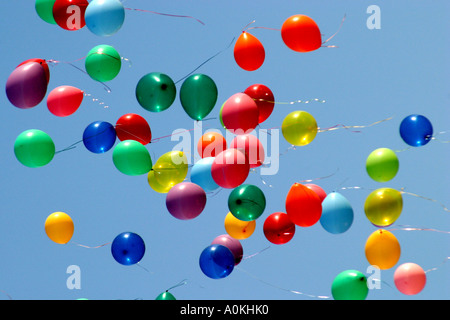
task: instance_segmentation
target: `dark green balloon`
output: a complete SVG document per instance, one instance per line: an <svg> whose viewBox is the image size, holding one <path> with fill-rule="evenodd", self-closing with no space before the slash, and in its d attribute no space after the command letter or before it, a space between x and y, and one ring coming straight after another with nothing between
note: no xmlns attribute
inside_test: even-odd
<svg viewBox="0 0 450 320"><path fill-rule="evenodd" d="M266 204L266 200L264 194L261 189L254 185L248 184L244 184L235 188L230 194L228 200L228 206L231 213L238 219L242 221L252 221L257 219L264 212Z"/></svg>
<svg viewBox="0 0 450 320"><path fill-rule="evenodd" d="M364 300L367 296L368 292L367 279L365 275L359 271L355 270L347 270L338 274L333 281L332 286L332 295L335 300Z"/></svg>
<svg viewBox="0 0 450 320"><path fill-rule="evenodd" d="M155 300L176 300L176 299L170 292L166 291L157 296Z"/></svg>
<svg viewBox="0 0 450 320"><path fill-rule="evenodd" d="M209 76L202 74L195 74L188 77L183 83L180 90L180 100L183 108L190 117L195 120L201 120L211 112L217 101L218 92L216 84Z"/></svg>
<svg viewBox="0 0 450 320"><path fill-rule="evenodd" d="M139 81L136 87L136 97L140 105L145 109L152 112L160 112L170 107L176 98L176 88L174 82L170 77L162 73L155 72L144 75Z"/></svg>

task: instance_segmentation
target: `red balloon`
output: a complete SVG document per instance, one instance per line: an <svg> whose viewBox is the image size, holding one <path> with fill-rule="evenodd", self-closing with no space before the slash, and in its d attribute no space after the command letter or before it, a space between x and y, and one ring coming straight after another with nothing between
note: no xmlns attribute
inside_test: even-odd
<svg viewBox="0 0 450 320"><path fill-rule="evenodd" d="M81 29L85 26L85 21L84 17L86 9L89 4L87 0L56 0L53 6L53 16L57 24L62 28L66 30L73 31Z"/></svg>
<svg viewBox="0 0 450 320"><path fill-rule="evenodd" d="M276 212L268 216L265 221L263 226L263 230L264 234L268 241L275 244L279 245L284 244L290 241L293 237L295 233L295 224L290 220L289 216L285 213L280 212Z"/></svg>
<svg viewBox="0 0 450 320"><path fill-rule="evenodd" d="M299 14L300 15L294 15L285 20L282 26L281 30L281 34L283 42L291 49L297 52L309 52L318 49L322 44L322 39L319 27L314 20L307 16Z"/></svg>
<svg viewBox="0 0 450 320"><path fill-rule="evenodd" d="M252 98L256 103L258 108L259 114L258 123L264 122L271 114L274 108L275 100L274 96L271 90L267 86L260 84L255 84L248 87L244 92L246 94Z"/></svg>
<svg viewBox="0 0 450 320"><path fill-rule="evenodd" d="M245 181L248 176L250 168L248 161L244 153L237 149L231 148L225 150L220 153L215 157L211 167L211 173L212 177L216 184L224 188L234 188L240 185Z"/></svg>
<svg viewBox="0 0 450 320"><path fill-rule="evenodd" d="M322 202L325 198L327 195L325 191L319 186L314 184L305 184L305 186L312 190L316 192L319 197L321 201Z"/></svg>
<svg viewBox="0 0 450 320"><path fill-rule="evenodd" d="M31 62L35 62L41 64L44 69L46 75L47 81L47 85L49 82L50 78L50 74L48 65L46 61L47 60L37 58L33 58L24 61L17 66L18 67L27 63Z"/></svg>
<svg viewBox="0 0 450 320"><path fill-rule="evenodd" d="M234 49L234 57L237 64L243 69L247 71L252 71L256 70L261 67L265 59L265 50L261 42L254 36L244 31L238 38L235 44Z"/></svg>
<svg viewBox="0 0 450 320"><path fill-rule="evenodd" d="M237 135L249 133L255 129L258 124L259 113L258 108L255 101L251 97L244 93L237 93L228 98L227 101L223 104L221 117L223 124L226 129Z"/></svg>
<svg viewBox="0 0 450 320"><path fill-rule="evenodd" d="M137 114L132 113L128 113L121 116L117 121L115 127L118 139L122 141L129 140L134 140L139 142L144 145L150 143L152 136L150 127L147 121L141 116Z"/></svg>
<svg viewBox="0 0 450 320"><path fill-rule="evenodd" d="M232 140L230 144L230 148L240 149L244 151L246 155L251 168L257 167L261 166L264 162L265 156L264 148L262 144L259 139L255 136L251 134L247 134L243 135L238 135Z"/></svg>
<svg viewBox="0 0 450 320"><path fill-rule="evenodd" d="M83 91L75 87L69 86L59 86L50 92L47 98L47 106L50 112L56 116L63 117L69 116L74 113L78 109L81 104L84 97Z"/></svg>
<svg viewBox="0 0 450 320"><path fill-rule="evenodd" d="M313 225L318 222L321 216L322 212L322 202L316 192L303 185L299 183L294 183L291 187L287 195L285 204L286 208L286 212L293 223L299 226L304 227L309 227Z"/></svg>
<svg viewBox="0 0 450 320"><path fill-rule="evenodd" d="M214 157L221 152L227 149L227 143L225 138L220 133L211 131L213 132L208 132L202 135L197 144L197 151L201 158L210 157Z"/></svg>

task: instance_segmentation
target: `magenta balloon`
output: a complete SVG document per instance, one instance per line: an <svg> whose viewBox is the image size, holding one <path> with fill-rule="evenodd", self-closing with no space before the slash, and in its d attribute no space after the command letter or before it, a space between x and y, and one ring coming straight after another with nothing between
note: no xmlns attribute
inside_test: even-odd
<svg viewBox="0 0 450 320"><path fill-rule="evenodd" d="M166 196L166 206L170 214L176 218L182 220L189 220L197 217L203 210L206 204L206 194L204 190L198 185L190 182L181 182L172 187L169 191Z"/></svg>
<svg viewBox="0 0 450 320"><path fill-rule="evenodd" d="M233 254L235 258L235 265L237 265L241 262L243 255L243 248L239 240L234 238L227 234L223 234L223 235L218 236L212 241L211 245L215 244L222 245L228 248Z"/></svg>
<svg viewBox="0 0 450 320"><path fill-rule="evenodd" d="M40 103L45 97L47 90L47 78L45 70L41 64L34 62L30 62L19 66L11 73L6 82L6 95L11 103L18 108L25 109L34 107Z"/></svg>

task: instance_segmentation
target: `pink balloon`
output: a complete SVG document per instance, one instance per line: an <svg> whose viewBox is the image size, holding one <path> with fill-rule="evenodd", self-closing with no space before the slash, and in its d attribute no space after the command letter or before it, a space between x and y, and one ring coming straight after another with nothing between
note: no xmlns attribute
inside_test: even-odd
<svg viewBox="0 0 450 320"><path fill-rule="evenodd" d="M233 254L235 258L235 265L237 265L241 262L243 255L243 248L239 240L234 238L227 234L223 234L215 238L211 244L217 244L222 245L228 248Z"/></svg>
<svg viewBox="0 0 450 320"><path fill-rule="evenodd" d="M394 281L395 285L400 292L406 295L413 295L417 294L422 291L425 286L426 282L426 275L423 269L418 265L414 263L404 263L397 268L394 274Z"/></svg>
<svg viewBox="0 0 450 320"><path fill-rule="evenodd" d="M244 151L248 159L251 168L257 167L261 166L264 162L265 156L264 148L262 144L259 139L255 136L251 134L246 134L242 135L239 135L234 138L230 144L230 148L240 149Z"/></svg>
<svg viewBox="0 0 450 320"><path fill-rule="evenodd" d="M244 93L236 93L229 98L224 104L222 108L222 113L221 115L223 124L226 129L237 135L249 133L256 128L259 122L259 113L257 105L255 101L251 97Z"/></svg>
<svg viewBox="0 0 450 320"><path fill-rule="evenodd" d="M190 182L181 182L172 187L169 191L166 196L166 206L170 214L176 218L182 220L188 220L196 218L203 210L206 204L206 194L204 190L198 185Z"/></svg>
<svg viewBox="0 0 450 320"><path fill-rule="evenodd" d="M312 190L316 192L319 197L321 201L323 201L327 195L325 191L319 186L314 184L303 184L307 187Z"/></svg>
<svg viewBox="0 0 450 320"><path fill-rule="evenodd" d="M65 117L70 115L77 111L82 102L84 95L83 91L75 87L64 85L65 86L60 86L52 90L49 94L47 98L47 106L50 112L55 115L61 117Z"/></svg>
<svg viewBox="0 0 450 320"><path fill-rule="evenodd" d="M234 188L238 186L244 182L247 178L249 173L250 167L248 160L243 152L237 149L230 148L225 150L220 153L215 157L211 167L211 173L212 177L216 184L224 188Z"/></svg>

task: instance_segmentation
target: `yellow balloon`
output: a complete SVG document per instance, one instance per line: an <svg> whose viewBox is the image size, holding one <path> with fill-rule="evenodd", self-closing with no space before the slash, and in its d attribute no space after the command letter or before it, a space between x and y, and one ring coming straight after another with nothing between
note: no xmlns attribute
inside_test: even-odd
<svg viewBox="0 0 450 320"><path fill-rule="evenodd" d="M70 216L63 212L54 212L48 216L45 222L45 231L48 237L53 241L60 244L65 244L70 241L73 235L74 231L74 225L72 220Z"/></svg>
<svg viewBox="0 0 450 320"><path fill-rule="evenodd" d="M248 221L243 221L238 219L230 212L226 215L224 223L226 231L230 236L236 239L242 240L247 238L251 236L255 230L256 224L256 220Z"/></svg>
<svg viewBox="0 0 450 320"><path fill-rule="evenodd" d="M395 236L389 231L383 229L379 229L372 233L368 238L365 245L365 254L368 261L371 265L375 265L384 270L392 268L399 260L401 252L400 244Z"/></svg>
<svg viewBox="0 0 450 320"><path fill-rule="evenodd" d="M148 172L148 177L147 175L148 181L148 183L153 190L159 193L168 193L168 192L171 188L171 186L166 186L162 185L156 180L155 176L155 172L152 170Z"/></svg>
<svg viewBox="0 0 450 320"><path fill-rule="evenodd" d="M391 188L381 188L371 192L365 200L364 209L366 216L372 224L381 227L388 226L395 222L399 217L402 211L403 203L401 192Z"/></svg>
<svg viewBox="0 0 450 320"><path fill-rule="evenodd" d="M181 182L186 178L188 170L188 161L186 155L181 151L171 151L164 154L158 159L153 167L154 175L156 180L161 186L172 187L177 184Z"/></svg>
<svg viewBox="0 0 450 320"><path fill-rule="evenodd" d="M315 119L312 115L305 111L295 111L288 114L284 119L281 126L282 130L282 134L286 141L293 145L298 146L303 146L308 144L312 142L316 136L318 131L318 127Z"/></svg>

